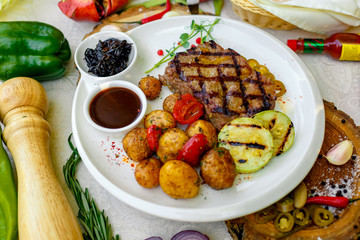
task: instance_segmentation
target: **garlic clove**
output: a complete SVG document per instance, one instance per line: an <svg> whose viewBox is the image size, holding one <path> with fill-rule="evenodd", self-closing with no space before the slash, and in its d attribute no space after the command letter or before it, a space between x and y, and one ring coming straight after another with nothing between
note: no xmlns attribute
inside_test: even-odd
<svg viewBox="0 0 360 240"><path fill-rule="evenodd" d="M301 208L305 206L307 198L307 188L305 183L303 182L302 182L294 189L293 194L294 192L294 204L295 208Z"/></svg>
<svg viewBox="0 0 360 240"><path fill-rule="evenodd" d="M327 152L325 156L328 161L332 164L337 165L342 165L346 163L351 157L353 152L353 146L352 142L348 140L344 140L333 147Z"/></svg>
<svg viewBox="0 0 360 240"><path fill-rule="evenodd" d="M164 19L165 18L173 17L182 15L178 12L174 11L170 11L166 13L165 13L162 18Z"/></svg>
<svg viewBox="0 0 360 240"><path fill-rule="evenodd" d="M99 30L102 31L120 31L121 33L121 29L117 26L110 24L104 26Z"/></svg>

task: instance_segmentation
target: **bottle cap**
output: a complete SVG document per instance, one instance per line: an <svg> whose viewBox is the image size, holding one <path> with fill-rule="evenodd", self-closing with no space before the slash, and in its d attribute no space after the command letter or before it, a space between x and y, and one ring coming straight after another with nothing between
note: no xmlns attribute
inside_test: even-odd
<svg viewBox="0 0 360 240"><path fill-rule="evenodd" d="M294 51L298 50L297 49L297 40L295 39L290 39L286 41L288 42L287 43L288 47L289 47Z"/></svg>

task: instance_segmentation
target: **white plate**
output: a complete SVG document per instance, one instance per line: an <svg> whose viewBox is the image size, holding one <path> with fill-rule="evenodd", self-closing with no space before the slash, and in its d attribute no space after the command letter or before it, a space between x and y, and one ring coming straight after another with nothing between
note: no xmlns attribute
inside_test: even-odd
<svg viewBox="0 0 360 240"><path fill-rule="evenodd" d="M288 115L294 123L296 133L295 142L289 151L271 160L265 168L251 175L238 175L233 187L229 189L218 191L212 189L205 184L201 185L200 195L192 199L173 199L163 193L160 187L153 189L145 189L138 185L134 177L134 163L127 159L121 148L121 142L122 136L109 136L94 129L85 120L82 107L86 94L83 78L80 82L75 94L72 111L72 125L75 142L83 161L95 179L107 189L110 193L131 206L145 212L165 218L183 221L202 222L219 221L243 216L259 210L275 202L284 196L297 186L308 173L316 159L323 141L324 131L324 111L322 99L312 75L300 59L284 44L265 32L253 26L240 22L226 19L222 19L215 27L212 35L219 44L225 48L232 48L247 58L253 58L266 65L276 78L284 83L287 89L287 94L277 101L277 108ZM134 39L138 47L138 58L133 70L124 78L136 84L147 74L143 73L152 67L160 58L157 54L157 49L169 49L177 42L181 34L189 31L188 27L193 19L198 23L205 19L212 21L216 18L205 16L187 16L171 18L146 24L130 31L129 35ZM160 98L154 101L149 101L148 112L162 108L162 100L171 92L164 86ZM154 77L164 72L166 64L150 73Z"/></svg>

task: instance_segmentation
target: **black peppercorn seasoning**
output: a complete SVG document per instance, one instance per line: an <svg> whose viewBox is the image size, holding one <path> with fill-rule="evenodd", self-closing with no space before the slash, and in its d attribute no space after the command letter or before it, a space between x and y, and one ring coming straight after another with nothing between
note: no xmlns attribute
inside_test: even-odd
<svg viewBox="0 0 360 240"><path fill-rule="evenodd" d="M102 77L111 76L121 72L127 68L128 64L129 57L132 47L131 43L129 43L125 40L120 40L113 38L111 38L104 41L100 40L94 49L86 48L85 55L85 60L87 63L88 68L89 66L88 72L95 74L97 76Z"/></svg>

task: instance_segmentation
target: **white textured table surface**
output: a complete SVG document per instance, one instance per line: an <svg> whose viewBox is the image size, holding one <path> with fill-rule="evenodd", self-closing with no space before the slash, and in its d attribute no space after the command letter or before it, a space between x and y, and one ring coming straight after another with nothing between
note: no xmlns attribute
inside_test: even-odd
<svg viewBox="0 0 360 240"><path fill-rule="evenodd" d="M219 240L231 239L224 222L200 223L177 222L152 216L132 208L114 197L98 184L81 162L78 166L78 178L82 186L88 188L100 209L104 209L112 225L114 233L119 234L122 240L141 240L151 236L159 236L166 240L181 230L194 229L206 234L212 239ZM325 55L304 55L300 56L315 78L323 98L334 103L338 108L351 116L357 125L360 125L360 62L343 62L337 61ZM42 83L48 94L50 106L47 118L52 127L51 148L52 161L57 175L75 213L77 212L77 206L71 192L66 186L62 172L62 167L71 153L66 140L71 132L71 108L78 78L78 73L75 68L73 58L68 65L66 75L61 79ZM14 0L14 4L0 13L0 21L20 20L29 21L34 20L48 23L60 29L69 41L73 53L85 34L92 30L96 23L73 21L62 14L57 5L58 0ZM288 39L296 39L300 37L319 38L323 36L298 29L288 31L270 30L266 31L284 42ZM226 0L222 17L231 18L241 21L239 17L234 13L230 2ZM202 10L213 12L212 1L199 5ZM350 31L360 33L360 27Z"/></svg>

